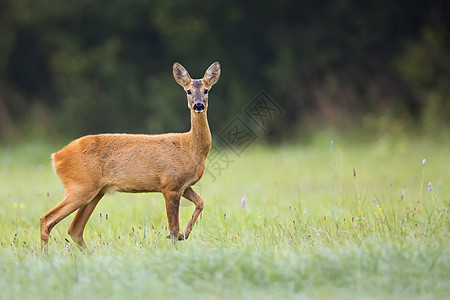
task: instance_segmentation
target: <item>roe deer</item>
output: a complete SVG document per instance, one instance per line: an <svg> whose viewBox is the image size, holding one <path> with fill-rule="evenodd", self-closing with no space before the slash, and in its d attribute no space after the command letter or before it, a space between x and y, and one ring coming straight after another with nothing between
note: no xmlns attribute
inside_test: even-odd
<svg viewBox="0 0 450 300"><path fill-rule="evenodd" d="M170 236L174 244L178 240L187 239L199 215L203 209L204 201L191 187L202 177L205 167L205 161L211 146L211 135L207 119L208 97L209 89L220 79L220 64L216 61L207 70L202 79L193 80L183 66L178 63L173 64L173 75L177 83L183 87L187 94L187 99L191 117L191 128L189 132L154 135L110 134L88 135L75 140L56 153L52 154L53 166L56 173L60 178L65 188L65 198L56 206L40 218L41 246L43 250L47 249L50 232L55 225L74 211L78 210L68 230L68 234L82 248L86 247L83 237L84 228L94 209L104 194L109 191L130 192L161 192L165 200ZM179 206L181 195L195 204L195 210L184 232L179 232Z"/></svg>

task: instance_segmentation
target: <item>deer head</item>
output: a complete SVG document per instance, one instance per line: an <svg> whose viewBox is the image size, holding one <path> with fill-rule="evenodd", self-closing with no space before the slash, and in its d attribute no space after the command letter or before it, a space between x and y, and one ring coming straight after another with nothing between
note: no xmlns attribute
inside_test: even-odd
<svg viewBox="0 0 450 300"><path fill-rule="evenodd" d="M197 113L201 113L207 110L208 102L208 94L210 89L218 80L220 76L220 65L218 62L214 62L207 70L204 75L202 79L192 79L186 69L182 65L178 63L174 63L173 68L173 75L177 83L183 87L187 94L188 105L189 109Z"/></svg>

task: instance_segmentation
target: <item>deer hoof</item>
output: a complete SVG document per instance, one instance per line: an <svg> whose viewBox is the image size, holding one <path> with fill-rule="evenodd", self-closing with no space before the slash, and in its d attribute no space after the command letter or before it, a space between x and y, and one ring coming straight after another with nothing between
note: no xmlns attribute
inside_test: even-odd
<svg viewBox="0 0 450 300"><path fill-rule="evenodd" d="M178 236L178 241L181 241L187 239L187 236L186 238L184 233L179 233ZM168 234L167 239L172 239L171 235L169 235Z"/></svg>

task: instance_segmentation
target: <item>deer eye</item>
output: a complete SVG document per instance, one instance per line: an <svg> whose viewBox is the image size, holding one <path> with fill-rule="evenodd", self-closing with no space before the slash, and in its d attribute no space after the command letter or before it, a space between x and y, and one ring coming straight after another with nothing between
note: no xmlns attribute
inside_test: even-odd
<svg viewBox="0 0 450 300"><path fill-rule="evenodd" d="M204 94L207 94L208 92L208 90L206 88L204 91Z"/></svg>
<svg viewBox="0 0 450 300"><path fill-rule="evenodd" d="M191 95L191 91L189 90L187 90L187 94L190 95Z"/></svg>

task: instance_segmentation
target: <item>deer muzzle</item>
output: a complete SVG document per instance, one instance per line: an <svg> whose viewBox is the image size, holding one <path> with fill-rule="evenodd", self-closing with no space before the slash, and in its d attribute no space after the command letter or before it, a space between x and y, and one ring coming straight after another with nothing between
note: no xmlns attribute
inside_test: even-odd
<svg viewBox="0 0 450 300"><path fill-rule="evenodd" d="M198 96L197 95L194 103L193 108L195 112L200 113L204 111L205 107L205 105L204 105L202 100L201 97Z"/></svg>
<svg viewBox="0 0 450 300"><path fill-rule="evenodd" d="M205 107L203 103L195 103L193 107L195 112L200 113L204 111Z"/></svg>

